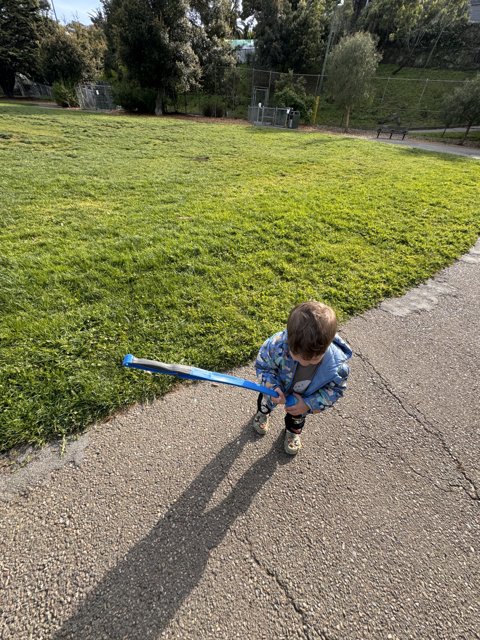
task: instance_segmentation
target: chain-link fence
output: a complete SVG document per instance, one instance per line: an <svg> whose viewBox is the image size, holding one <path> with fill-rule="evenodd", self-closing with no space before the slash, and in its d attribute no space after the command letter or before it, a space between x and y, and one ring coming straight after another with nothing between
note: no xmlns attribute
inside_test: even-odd
<svg viewBox="0 0 480 640"><path fill-rule="evenodd" d="M411 128L443 126L441 107L444 97L451 93L466 80L428 78L409 78L397 76L374 76L373 81L373 98L370 104L354 110L349 123L352 128L374 128L381 124L391 124ZM211 93L193 92L179 96L177 103L171 107L177 112L212 117L248 118L248 107L260 104L266 107L282 107L295 106L282 104L277 99L279 82L284 81L288 74L240 66L235 68L216 68ZM304 122L331 126L342 126L342 112L325 95L325 78L320 74L295 74L290 78L299 92L304 94L306 104L310 106L310 111L304 118ZM110 86L102 83L77 85L76 92L81 108L87 110L113 110L115 106ZM32 81L21 74L17 74L14 95L31 98L52 98L52 87ZM318 96L317 107L313 106Z"/></svg>
<svg viewBox="0 0 480 640"><path fill-rule="evenodd" d="M115 108L110 85L106 84L80 84L75 87L78 101L80 108L84 110L112 110Z"/></svg>
<svg viewBox="0 0 480 640"><path fill-rule="evenodd" d="M45 84L34 82L22 74L16 74L14 90L14 96L19 97L44 99L47 98L52 98L53 95L51 86Z"/></svg>
<svg viewBox="0 0 480 640"><path fill-rule="evenodd" d="M381 124L393 124L407 128L416 128L442 126L441 105L444 98L466 80L424 78L410 78L395 76L374 76L373 80L373 98L369 105L356 108L351 115L350 124L352 128L372 129ZM282 104L277 98L279 86L284 85L288 74L240 66L235 68L218 68L215 73L211 93L207 94L199 91L181 95L170 108L180 113L212 117L247 118L249 106L282 107L296 106ZM303 116L304 122L337 127L343 124L342 113L326 95L325 90L326 77L319 74L295 74L288 78L302 95L309 109L308 114ZM76 90L82 109L115 109L109 85L97 85L82 85Z"/></svg>
<svg viewBox="0 0 480 640"><path fill-rule="evenodd" d="M374 128L380 124L391 123L410 128L442 126L441 105L443 99L457 87L463 84L466 80L437 79L425 77L421 78L409 78L394 76L374 76L373 81L373 97L370 104L354 110L350 122L350 127L367 128ZM276 100L278 82L288 75L272 71L241 67L227 71L219 70L215 93L208 95L199 92L183 95L175 107L179 112L216 117L246 118L250 105L279 106L293 106L280 104ZM305 95L307 104L313 105L319 95L318 109L311 108L310 114L304 121L310 123L315 117L315 124L334 126L342 126L342 113L325 94L326 76L311 74L293 74L292 81Z"/></svg>
<svg viewBox="0 0 480 640"><path fill-rule="evenodd" d="M378 124L390 122L410 128L421 127L443 126L441 106L444 99L465 82L465 80L458 80L423 78L382 77L376 76L374 80L374 97L372 103L361 112L354 114L358 122L376 120Z"/></svg>
<svg viewBox="0 0 480 640"><path fill-rule="evenodd" d="M248 120L258 126L270 126L282 128L298 128L300 117L300 113L290 108L271 107L267 107L260 105L252 105L248 107Z"/></svg>

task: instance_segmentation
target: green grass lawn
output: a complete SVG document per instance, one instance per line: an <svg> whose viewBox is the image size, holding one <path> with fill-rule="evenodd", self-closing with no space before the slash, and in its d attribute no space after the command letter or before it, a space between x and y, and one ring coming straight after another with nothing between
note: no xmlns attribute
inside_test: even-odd
<svg viewBox="0 0 480 640"><path fill-rule="evenodd" d="M186 120L106 116L3 104L0 108L0 185L2 197L0 228L0 449L24 443L38 444L82 430L87 425L131 403L165 392L174 380L122 369L121 360L125 353L222 371L250 360L266 336L283 327L292 304L313 297L333 305L342 320L376 305L383 298L401 293L448 264L473 244L480 232L478 162L343 137L215 124L201 124Z"/></svg>

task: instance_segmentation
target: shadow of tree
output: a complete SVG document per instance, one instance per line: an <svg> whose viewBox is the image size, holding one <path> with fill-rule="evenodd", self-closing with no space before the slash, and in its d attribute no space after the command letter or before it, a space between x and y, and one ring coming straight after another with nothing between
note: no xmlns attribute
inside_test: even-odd
<svg viewBox="0 0 480 640"><path fill-rule="evenodd" d="M278 464L287 462L277 439L271 449L248 469L220 504L207 511L206 507L218 486L226 476L247 443L257 438L248 427L243 429L241 434L227 444L202 471L145 538L140 541L115 568L110 571L86 598L77 611L54 635L54 639L97 640L144 639L156 637L166 627L188 595L201 579L212 549L218 546L237 517L246 512L254 497L273 474Z"/></svg>

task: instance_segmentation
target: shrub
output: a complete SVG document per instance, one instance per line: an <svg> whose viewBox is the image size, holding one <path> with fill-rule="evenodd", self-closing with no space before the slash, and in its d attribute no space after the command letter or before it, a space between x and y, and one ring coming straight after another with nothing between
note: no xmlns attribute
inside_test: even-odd
<svg viewBox="0 0 480 640"><path fill-rule="evenodd" d="M480 73L476 77L464 83L455 89L453 93L446 96L441 107L442 118L446 127L456 124L467 127L461 143L465 140L472 126L476 124L480 123Z"/></svg>
<svg viewBox="0 0 480 640"><path fill-rule="evenodd" d="M76 94L74 85L66 83L60 81L58 82L54 82L52 87L53 97L56 103L60 106L65 108L72 107L78 107L79 105L78 100Z"/></svg>
<svg viewBox="0 0 480 640"><path fill-rule="evenodd" d="M134 81L125 79L112 82L112 93L115 103L121 106L127 111L135 113L140 113L155 114L156 91L152 89L141 88L139 84Z"/></svg>
<svg viewBox="0 0 480 640"><path fill-rule="evenodd" d="M202 112L205 117L223 117L225 114L225 104L223 100L214 96L209 96L205 98L202 104Z"/></svg>
<svg viewBox="0 0 480 640"><path fill-rule="evenodd" d="M310 115L312 110L314 100L312 96L303 96L299 94L292 87L286 87L283 89L275 93L274 102L276 107L290 107L299 112L303 120L307 119Z"/></svg>
<svg viewBox="0 0 480 640"><path fill-rule="evenodd" d="M273 102L275 106L287 108L290 107L299 112L303 120L307 119L310 115L313 107L314 97L306 95L305 82L302 77L295 79L291 69L288 74L284 75L281 79L276 82L275 91Z"/></svg>

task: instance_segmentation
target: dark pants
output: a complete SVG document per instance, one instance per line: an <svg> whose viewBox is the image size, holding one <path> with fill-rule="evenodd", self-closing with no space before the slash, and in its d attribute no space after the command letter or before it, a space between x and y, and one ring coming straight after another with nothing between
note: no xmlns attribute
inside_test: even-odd
<svg viewBox="0 0 480 640"><path fill-rule="evenodd" d="M286 430L293 433L300 434L305 424L305 415L296 416L286 413L285 416L285 424ZM267 415L271 413L271 409L264 403L262 403L263 394L260 393L257 400L257 407L258 411L262 413Z"/></svg>

